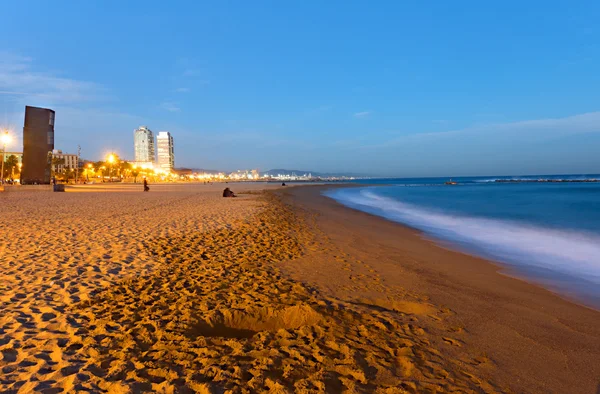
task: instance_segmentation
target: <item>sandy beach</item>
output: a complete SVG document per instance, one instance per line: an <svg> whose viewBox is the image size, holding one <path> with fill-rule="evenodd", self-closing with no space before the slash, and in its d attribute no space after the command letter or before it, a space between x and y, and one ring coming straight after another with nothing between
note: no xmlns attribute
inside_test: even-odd
<svg viewBox="0 0 600 394"><path fill-rule="evenodd" d="M224 199L220 194L224 185L154 185L150 193L139 192L139 186L97 185L69 189L67 193L25 192L0 194L5 219L0 225L0 392L162 392L166 393L337 392L498 392L595 393L600 379L600 313L564 300L539 287L499 274L497 265L439 247L413 230L346 208L320 195L321 186L279 188L275 185L245 183L229 185L240 198Z"/></svg>
<svg viewBox="0 0 600 394"><path fill-rule="evenodd" d="M487 379L498 391L542 393L598 393L600 386L600 312L570 302L543 288L503 274L506 268L485 260L445 248L424 237L420 232L387 220L347 208L320 194L326 188L317 186L285 191L285 199L314 215L315 224L333 248L342 255L341 268L332 264L334 259L325 255L305 258L283 266L283 270L297 280L309 283L323 294L351 302L367 299L363 304L380 305L381 299L397 300L395 293L399 294L401 300L413 296L445 313L435 315L419 316L419 322L437 351L460 370L466 365L475 365L477 379Z"/></svg>

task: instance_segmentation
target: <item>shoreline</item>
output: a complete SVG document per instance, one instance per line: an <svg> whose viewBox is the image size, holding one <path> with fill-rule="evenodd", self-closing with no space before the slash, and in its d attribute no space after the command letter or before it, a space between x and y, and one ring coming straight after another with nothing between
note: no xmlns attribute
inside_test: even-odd
<svg viewBox="0 0 600 394"><path fill-rule="evenodd" d="M596 392L600 382L600 368L594 360L600 359L600 312L562 297L536 284L502 272L506 268L502 263L488 260L448 248L426 236L420 231L396 222L347 207L321 194L324 190L348 185L309 186L277 192L292 204L317 216L317 224L348 253L362 256L362 260L371 258L371 264L387 282L426 295L433 303L446 306L457 313L471 335L472 347L485 351L498 367L490 379L517 391L572 392ZM324 281L320 276L304 274L301 269L291 269L289 275L343 299L357 296ZM522 385L514 385L513 381L520 381Z"/></svg>
<svg viewBox="0 0 600 394"><path fill-rule="evenodd" d="M423 230L406 223L393 220L386 217L374 214L347 206L330 197L324 196L340 206L350 210L363 213L403 227L419 234L422 239L432 242L437 246L451 251L480 259L497 267L499 274L522 281L534 286L542 288L569 302L600 312L600 295L588 293L584 295L573 292L573 288L577 285L569 275L552 271L542 267L528 266L513 262L505 261L478 252L451 240L440 238ZM322 190L323 192L328 190L355 187L367 187L374 186L379 187L392 186L387 184L367 185L346 184L348 185L330 185ZM590 287L595 285L579 280L579 285Z"/></svg>

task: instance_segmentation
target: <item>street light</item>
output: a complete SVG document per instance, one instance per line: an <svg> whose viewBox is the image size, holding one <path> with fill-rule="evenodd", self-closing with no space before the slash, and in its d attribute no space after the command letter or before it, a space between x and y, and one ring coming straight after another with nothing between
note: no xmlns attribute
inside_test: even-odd
<svg viewBox="0 0 600 394"><path fill-rule="evenodd" d="M87 167L89 168L86 170L86 174L87 182L89 182L89 172L92 168L93 167L91 163L89 163Z"/></svg>
<svg viewBox="0 0 600 394"><path fill-rule="evenodd" d="M112 180L112 166L115 161L115 155L111 153L107 157L107 161L109 164L110 165L109 170L109 182L113 181Z"/></svg>
<svg viewBox="0 0 600 394"><path fill-rule="evenodd" d="M0 138L3 145L2 163L0 173L1 182L0 184L3 185L4 183L4 164L5 160L6 146L11 140L8 129L5 129Z"/></svg>

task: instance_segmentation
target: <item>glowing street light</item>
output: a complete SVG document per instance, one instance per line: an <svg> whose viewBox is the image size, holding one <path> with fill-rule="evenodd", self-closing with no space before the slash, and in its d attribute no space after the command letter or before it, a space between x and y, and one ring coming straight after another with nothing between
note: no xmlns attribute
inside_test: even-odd
<svg viewBox="0 0 600 394"><path fill-rule="evenodd" d="M5 130L0 137L0 142L1 142L3 146L2 163L0 173L1 182L0 183L2 186L4 183L4 164L5 160L6 146L11 140L8 129L5 129Z"/></svg>
<svg viewBox="0 0 600 394"><path fill-rule="evenodd" d="M112 180L112 171L113 163L114 163L116 159L114 154L112 153L107 156L107 161L109 164L109 182L113 181Z"/></svg>
<svg viewBox="0 0 600 394"><path fill-rule="evenodd" d="M92 170L93 166L91 163L88 163L87 168L85 171L86 175L86 179L88 183L89 181L89 172Z"/></svg>

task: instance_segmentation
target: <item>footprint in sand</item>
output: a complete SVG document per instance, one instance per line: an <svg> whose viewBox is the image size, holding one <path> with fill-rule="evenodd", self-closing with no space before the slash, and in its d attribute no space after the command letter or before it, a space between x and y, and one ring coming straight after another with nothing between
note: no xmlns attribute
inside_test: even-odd
<svg viewBox="0 0 600 394"><path fill-rule="evenodd" d="M447 337L442 337L442 340L448 344L453 345L451 346L456 346L461 347L462 345L460 341L458 340Z"/></svg>

